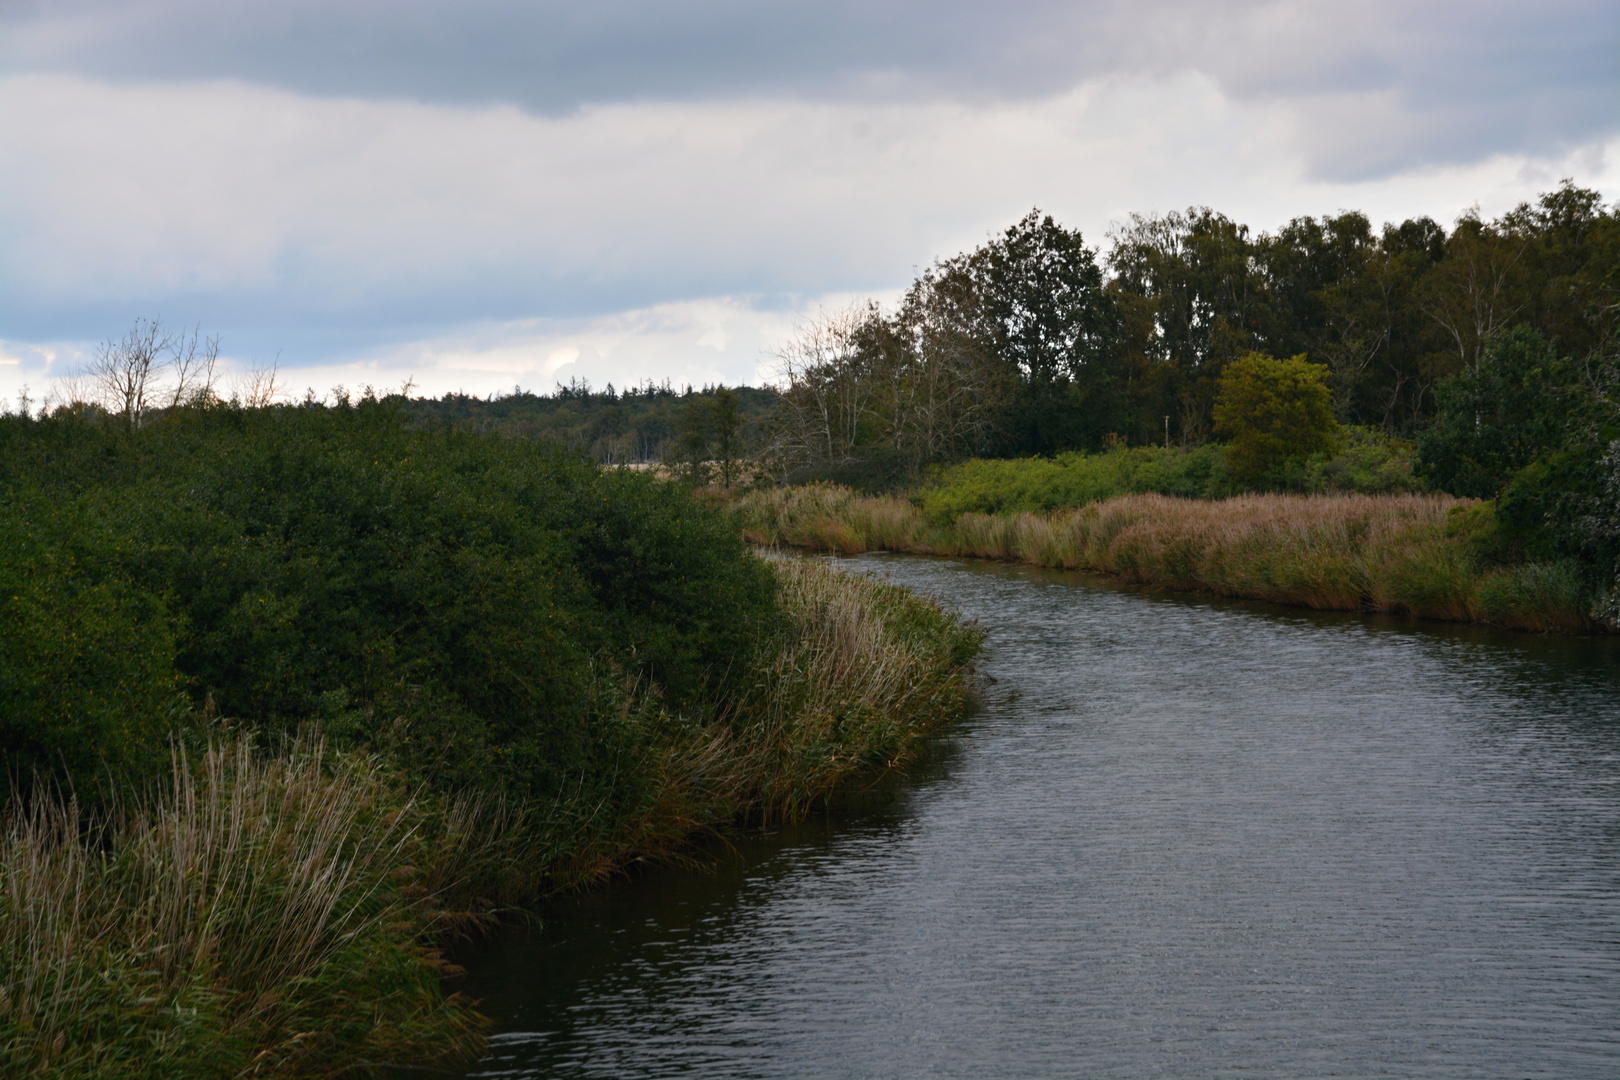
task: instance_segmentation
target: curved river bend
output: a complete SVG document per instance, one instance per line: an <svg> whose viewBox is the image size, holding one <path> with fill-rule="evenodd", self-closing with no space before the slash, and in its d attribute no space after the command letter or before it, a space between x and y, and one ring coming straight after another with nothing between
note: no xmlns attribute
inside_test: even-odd
<svg viewBox="0 0 1620 1080"><path fill-rule="evenodd" d="M735 839L712 870L661 870L553 907L543 934L512 933L469 956L466 992L483 999L499 1033L469 1076L582 1077L1558 1076L1620 1076L1620 652L1614 639L1562 639L1149 595L1026 567L866 555L842 562L932 593L989 628L987 705L905 778L773 837Z"/></svg>

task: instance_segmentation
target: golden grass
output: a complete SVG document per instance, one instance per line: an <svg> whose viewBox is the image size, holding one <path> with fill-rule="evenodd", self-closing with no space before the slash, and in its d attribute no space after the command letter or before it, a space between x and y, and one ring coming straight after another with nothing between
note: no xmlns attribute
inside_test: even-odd
<svg viewBox="0 0 1620 1080"><path fill-rule="evenodd" d="M990 558L1112 574L1131 581L1323 609L1366 610L1538 629L1577 629L1589 624L1577 583L1568 569L1555 565L1483 568L1466 531L1450 528L1453 510L1473 502L1435 495L1245 495L1222 500L1198 500L1147 494L1130 495L1050 514L965 514L945 526L932 526L912 504L892 497L866 498L826 484L748 493L732 506L741 531L750 542L827 548L846 554L882 550Z"/></svg>

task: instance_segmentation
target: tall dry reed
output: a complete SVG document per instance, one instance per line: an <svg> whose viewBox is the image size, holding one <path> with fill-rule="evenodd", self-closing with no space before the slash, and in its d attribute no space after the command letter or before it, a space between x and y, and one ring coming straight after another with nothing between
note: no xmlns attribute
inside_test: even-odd
<svg viewBox="0 0 1620 1080"><path fill-rule="evenodd" d="M991 558L1112 574L1131 581L1325 609L1379 611L1537 629L1577 629L1590 624L1577 575L1564 565L1492 566L1483 563L1466 529L1455 528L1455 512L1472 501L1432 495L1245 495L1217 501L1134 494L1051 514L965 514L944 526L931 525L920 511L900 498L863 498L830 485L748 493L733 505L742 534L753 542L823 548L851 554L872 549Z"/></svg>
<svg viewBox="0 0 1620 1080"><path fill-rule="evenodd" d="M731 719L735 766L759 812L793 817L850 775L895 766L913 754L921 738L942 723L961 715L971 691L969 666L982 638L976 627L963 625L926 598L868 577L850 575L819 562L785 558L776 563L783 604L791 619L784 638Z"/></svg>

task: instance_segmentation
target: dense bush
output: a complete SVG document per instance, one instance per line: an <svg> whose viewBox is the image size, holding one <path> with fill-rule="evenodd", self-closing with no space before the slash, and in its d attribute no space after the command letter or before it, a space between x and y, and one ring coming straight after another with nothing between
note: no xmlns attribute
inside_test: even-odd
<svg viewBox="0 0 1620 1080"><path fill-rule="evenodd" d="M1487 499L1499 493L1516 472L1563 443L1575 374L1572 362L1560 359L1545 336L1528 327L1521 327L1494 339L1474 366L1441 383L1435 392L1440 408L1432 427L1419 440L1421 467L1433 486L1459 495Z"/></svg>
<svg viewBox="0 0 1620 1080"><path fill-rule="evenodd" d="M175 668L175 622L159 596L142 591L120 575L83 566L62 546L25 528L20 505L12 504L0 526L0 733L0 803L15 781L29 781L34 771L66 772L88 796L102 789L108 774L148 774L154 762L162 762L170 725L184 712L186 703Z"/></svg>
<svg viewBox="0 0 1620 1080"><path fill-rule="evenodd" d="M1432 427L1419 442L1420 467L1435 488L1494 500L1494 527L1482 554L1500 564L1567 562L1595 597L1620 593L1620 530L1614 527L1620 440L1619 342L1610 341L1608 349L1582 363L1560 354L1554 343L1531 327L1520 327L1489 339L1477 365L1444 382L1436 391L1441 407Z"/></svg>
<svg viewBox="0 0 1620 1080"><path fill-rule="evenodd" d="M1333 416L1326 366L1309 363L1303 354L1282 360L1252 351L1227 367L1220 377L1214 412L1217 433L1231 437L1224 456L1228 471L1248 485L1281 486L1292 463L1315 454L1331 453L1337 446L1338 425Z"/></svg>
<svg viewBox="0 0 1620 1080"><path fill-rule="evenodd" d="M415 776L443 787L476 781L592 807L632 798L641 731L621 706L627 687L659 693L671 707L700 711L720 693L773 618L772 580L718 516L672 487L628 472L602 471L556 447L451 430L413 430L390 403L368 400L335 408L192 408L135 431L89 414L0 421L0 535L23 538L0 551L9 620L0 679L15 690L5 715L5 749L11 769L65 769L75 779L140 758L178 716L227 715L262 731L291 733L315 717L335 740L387 749Z"/></svg>
<svg viewBox="0 0 1620 1080"><path fill-rule="evenodd" d="M1424 482L1414 471L1415 447L1410 441L1393 438L1374 428L1346 426L1339 428L1337 444L1333 452L1318 452L1298 463L1299 483L1285 483L1284 487L1296 487L1312 493L1350 492L1365 494L1411 493L1424 490Z"/></svg>
<svg viewBox="0 0 1620 1080"><path fill-rule="evenodd" d="M1219 497L1235 491L1217 446L1165 449L1151 446L1119 449L1097 454L1069 453L1050 458L976 459L937 470L913 498L936 524L947 524L963 513L1044 512L1060 508L1075 507L1130 493L1155 493L1188 497Z"/></svg>

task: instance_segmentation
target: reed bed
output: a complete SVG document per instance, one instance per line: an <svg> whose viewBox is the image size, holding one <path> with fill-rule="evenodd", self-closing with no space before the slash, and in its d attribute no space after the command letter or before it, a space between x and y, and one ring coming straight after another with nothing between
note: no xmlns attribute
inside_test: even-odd
<svg viewBox="0 0 1620 1080"><path fill-rule="evenodd" d="M765 816L800 817L811 803L850 776L894 767L911 756L922 738L939 724L960 715L970 695L970 664L980 645L981 632L952 618L936 604L909 591L869 578L849 575L820 563L786 558L776 564L784 605L791 617L784 638L730 722L737 774L746 778L747 802Z"/></svg>
<svg viewBox="0 0 1620 1080"><path fill-rule="evenodd" d="M906 500L890 497L868 498L828 485L748 493L732 505L740 530L752 542L828 549L847 554L878 550L990 558L1118 575L1124 580L1323 609L1377 611L1539 630L1584 628L1592 624L1577 572L1565 563L1489 566L1479 556L1463 512L1473 501L1433 495L1244 495L1215 501L1147 494L1124 496L1052 513L966 514L939 526Z"/></svg>

